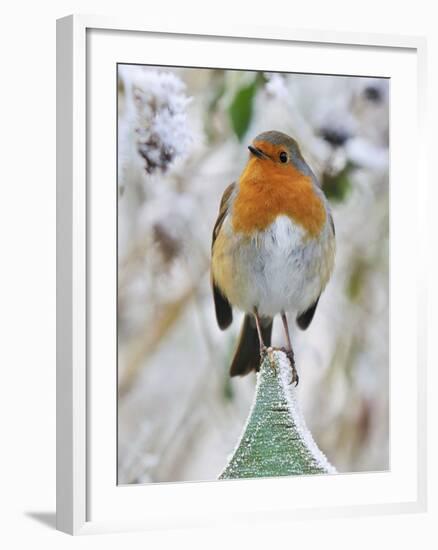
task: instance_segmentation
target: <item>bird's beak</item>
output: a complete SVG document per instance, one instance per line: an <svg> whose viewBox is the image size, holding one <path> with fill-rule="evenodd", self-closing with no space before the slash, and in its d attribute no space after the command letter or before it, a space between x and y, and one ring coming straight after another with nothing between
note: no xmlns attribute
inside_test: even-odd
<svg viewBox="0 0 438 550"><path fill-rule="evenodd" d="M264 159L269 158L264 152L257 148L251 145L249 145L248 148L251 153L252 154L258 158L260 159Z"/></svg>

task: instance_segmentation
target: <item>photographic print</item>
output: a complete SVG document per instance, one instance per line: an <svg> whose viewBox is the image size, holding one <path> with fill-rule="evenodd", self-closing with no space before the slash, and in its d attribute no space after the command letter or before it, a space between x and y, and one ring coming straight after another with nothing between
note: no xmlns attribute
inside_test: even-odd
<svg viewBox="0 0 438 550"><path fill-rule="evenodd" d="M117 134L117 187L118 484L134 484L379 471L389 470L389 79L368 77L117 64Z"/></svg>

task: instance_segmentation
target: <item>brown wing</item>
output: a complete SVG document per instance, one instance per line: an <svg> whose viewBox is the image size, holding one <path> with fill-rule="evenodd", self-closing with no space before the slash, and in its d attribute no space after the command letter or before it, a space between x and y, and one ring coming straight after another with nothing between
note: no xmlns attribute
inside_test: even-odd
<svg viewBox="0 0 438 550"><path fill-rule="evenodd" d="M235 183L231 183L225 190L221 199L218 217L215 223L213 231L212 240L212 248L213 248L215 241L220 230L222 226L224 220L228 212L229 200L235 188Z"/></svg>
<svg viewBox="0 0 438 550"><path fill-rule="evenodd" d="M212 274L212 284L216 315L217 320L219 327L223 330L227 328L231 323L233 318L231 305L216 284ZM219 233L225 218L228 212L229 200L235 187L235 183L231 183L225 190L221 200L218 217L214 226L212 238L212 251L216 238Z"/></svg>
<svg viewBox="0 0 438 550"><path fill-rule="evenodd" d="M320 295L316 300L308 309L297 316L296 320L298 325L302 330L306 330L312 321L320 298ZM333 235L333 239L335 236L335 228L333 218L331 213L329 213L329 221Z"/></svg>
<svg viewBox="0 0 438 550"><path fill-rule="evenodd" d="M329 215L329 219L331 227L333 234L333 236L336 236L336 234L333 218L331 212Z"/></svg>
<svg viewBox="0 0 438 550"><path fill-rule="evenodd" d="M304 312L297 316L296 320L298 325L300 329L305 330L306 330L312 321L314 316L317 305L318 305L319 297L318 297L316 301Z"/></svg>

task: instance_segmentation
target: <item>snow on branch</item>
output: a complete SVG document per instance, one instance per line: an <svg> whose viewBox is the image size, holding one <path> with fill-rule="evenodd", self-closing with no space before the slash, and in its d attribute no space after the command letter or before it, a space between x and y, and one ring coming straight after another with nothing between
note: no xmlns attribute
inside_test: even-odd
<svg viewBox="0 0 438 550"><path fill-rule="evenodd" d="M253 405L239 442L223 472L219 475L219 479L247 478L329 473L336 473L336 469L330 464L325 456L317 446L306 424L297 399L297 393L295 387L289 384L291 375L291 367L285 354L280 351L269 350L259 372Z"/></svg>

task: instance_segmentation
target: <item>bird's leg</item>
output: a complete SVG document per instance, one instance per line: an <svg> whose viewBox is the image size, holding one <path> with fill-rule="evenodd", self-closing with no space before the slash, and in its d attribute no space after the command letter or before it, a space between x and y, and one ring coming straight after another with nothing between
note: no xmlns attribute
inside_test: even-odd
<svg viewBox="0 0 438 550"><path fill-rule="evenodd" d="M267 352L267 348L265 344L264 344L262 332L260 324L260 321L258 313L257 308L254 308L254 314L259 341L260 347L260 358L262 362Z"/></svg>
<svg viewBox="0 0 438 550"><path fill-rule="evenodd" d="M287 343L287 347L285 351L286 355L290 362L292 371L292 377L290 383L291 384L295 382L295 386L297 386L299 381L299 377L295 365L295 361L294 354L291 342L287 318L287 317L284 311L281 315L283 324L285 331Z"/></svg>

